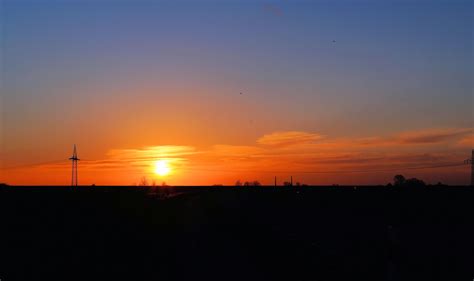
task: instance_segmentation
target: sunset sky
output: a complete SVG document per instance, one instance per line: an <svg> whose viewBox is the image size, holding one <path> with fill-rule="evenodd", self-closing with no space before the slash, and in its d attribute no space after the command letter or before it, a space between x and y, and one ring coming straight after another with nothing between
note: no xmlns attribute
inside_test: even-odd
<svg viewBox="0 0 474 281"><path fill-rule="evenodd" d="M237 181L258 180L264 184L272 184L275 176L280 184L290 178L306 184L386 184L397 174L420 178L429 183L469 184L470 169L462 160L469 158L474 145L473 54L473 1L440 1L434 0L378 1L249 1L69 0L2 0L0 5L1 95L1 183L69 185L73 144L77 144L79 159L79 184L138 184L141 178L176 185L233 184Z"/></svg>

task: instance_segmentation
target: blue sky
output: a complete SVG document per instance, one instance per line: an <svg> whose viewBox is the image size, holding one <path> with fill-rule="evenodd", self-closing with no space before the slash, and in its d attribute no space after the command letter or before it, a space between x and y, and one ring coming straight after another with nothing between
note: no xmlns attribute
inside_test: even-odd
<svg viewBox="0 0 474 281"><path fill-rule="evenodd" d="M340 137L382 136L395 132L439 128L472 128L474 118L472 90L473 64L473 5L471 1L108 1L46 0L42 1L4 0L2 4L2 77L4 160L25 162L31 149L40 143L49 154L61 154L53 148L71 143L85 134L97 136L97 148L92 155L100 155L112 147L135 146L140 144L126 136L133 131L152 131L158 126L168 132L166 136L141 132L146 145L165 144L189 144L205 146L218 143L249 144L262 135L276 131L305 131ZM193 128L186 128L191 119ZM71 132L72 125L79 129ZM48 139L55 134L55 141Z"/></svg>

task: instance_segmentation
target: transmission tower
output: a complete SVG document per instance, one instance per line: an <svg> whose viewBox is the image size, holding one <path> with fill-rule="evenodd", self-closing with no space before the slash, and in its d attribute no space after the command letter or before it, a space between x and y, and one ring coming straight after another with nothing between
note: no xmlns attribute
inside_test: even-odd
<svg viewBox="0 0 474 281"><path fill-rule="evenodd" d="M74 143L73 156L68 159L72 161L72 173L71 182L71 186L78 186L78 161L81 159L78 159L77 154L76 146Z"/></svg>

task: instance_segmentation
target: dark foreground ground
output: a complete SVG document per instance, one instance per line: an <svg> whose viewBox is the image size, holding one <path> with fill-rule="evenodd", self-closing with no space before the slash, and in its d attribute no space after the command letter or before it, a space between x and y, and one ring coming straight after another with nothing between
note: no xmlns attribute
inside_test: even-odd
<svg viewBox="0 0 474 281"><path fill-rule="evenodd" d="M474 280L474 189L453 187L399 190L382 188L286 188L168 188L169 192L180 194L166 199L160 199L166 191L149 188L107 188L101 187L72 189L68 188L10 187L0 189L1 232L0 237L0 277L1 281L20 280L329 280Z"/></svg>

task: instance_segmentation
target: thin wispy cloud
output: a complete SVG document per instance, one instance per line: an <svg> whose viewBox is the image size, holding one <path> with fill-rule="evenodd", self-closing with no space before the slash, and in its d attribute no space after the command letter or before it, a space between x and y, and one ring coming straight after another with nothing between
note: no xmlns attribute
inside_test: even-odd
<svg viewBox="0 0 474 281"><path fill-rule="evenodd" d="M324 137L318 134L299 131L287 131L283 132L276 132L269 134L263 136L257 140L257 143L262 145L279 146L284 146L295 145L299 144L312 143L323 138Z"/></svg>
<svg viewBox="0 0 474 281"><path fill-rule="evenodd" d="M82 161L82 167L89 169L109 169L142 168L150 165L158 159L166 159L175 165L182 165L186 163L192 166L211 166L224 163L228 167L244 165L248 167L258 165L270 167L290 164L313 165L355 165L359 163L418 163L442 161L449 161L445 154L429 152L416 153L412 152L401 153L381 150L371 152L372 148L391 146L417 146L424 145L428 146L434 143L453 141L453 145L472 143L472 135L466 135L470 130L462 129L442 129L413 132L403 132L391 137L340 139L332 139L316 133L297 131L276 132L264 135L256 140L256 145L214 145L209 149L199 150L195 147L189 146L152 146L135 149L113 149L108 152L105 159ZM47 167L68 168L67 163L48 164Z"/></svg>
<svg viewBox="0 0 474 281"><path fill-rule="evenodd" d="M425 145L445 143L465 136L471 133L473 129L467 128L439 128L435 129L425 129L413 131L409 131L401 132L391 136L381 137L371 137L355 139L351 141L353 145L370 146L390 146L399 145L403 146L418 145Z"/></svg>
<svg viewBox="0 0 474 281"><path fill-rule="evenodd" d="M465 147L469 147L473 149L474 149L474 134L470 134L465 136L461 139L458 141L458 145L461 146Z"/></svg>
<svg viewBox="0 0 474 281"><path fill-rule="evenodd" d="M445 129L434 129L404 133L399 135L397 139L398 142L404 144L425 144L438 143L452 139L461 136L471 133L473 129L465 128L449 128Z"/></svg>
<svg viewBox="0 0 474 281"><path fill-rule="evenodd" d="M194 147L188 146L181 146L165 145L163 146L150 146L137 149L114 149L110 150L107 154L108 157L115 159L143 160L146 160L156 158L161 158L176 157L180 156L193 154L197 153Z"/></svg>
<svg viewBox="0 0 474 281"><path fill-rule="evenodd" d="M265 149L253 146L249 146L229 145L215 145L212 150L213 154L218 155L230 157L244 157L242 156L249 157L257 157L265 153Z"/></svg>

